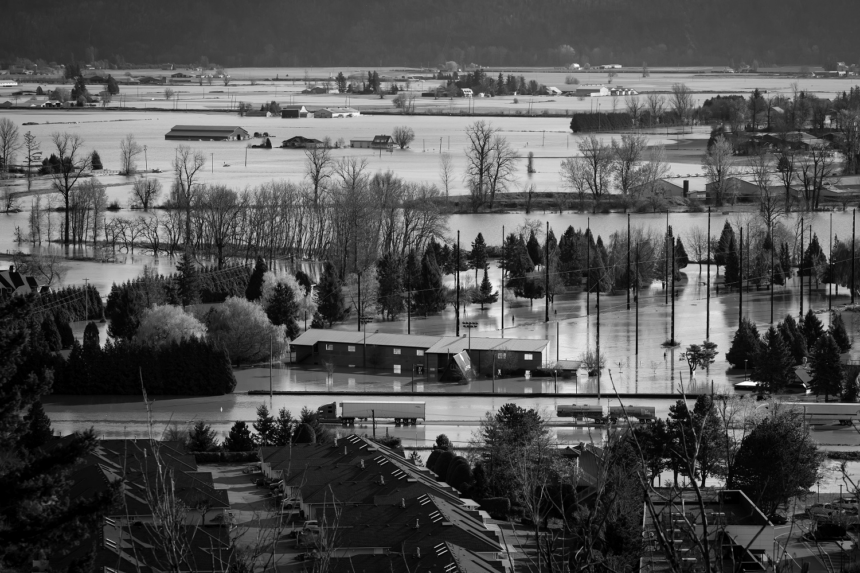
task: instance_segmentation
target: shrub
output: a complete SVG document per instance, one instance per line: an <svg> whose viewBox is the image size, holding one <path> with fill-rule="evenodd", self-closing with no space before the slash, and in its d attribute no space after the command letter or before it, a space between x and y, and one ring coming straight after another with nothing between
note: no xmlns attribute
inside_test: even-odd
<svg viewBox="0 0 860 573"><path fill-rule="evenodd" d="M279 359L288 348L284 326L276 326L272 324L260 305L238 297L231 297L218 307L212 308L206 316L206 322L211 340L216 341L226 349L233 364L240 364L269 359L271 351L273 359Z"/></svg>
<svg viewBox="0 0 860 573"><path fill-rule="evenodd" d="M495 519L505 519L510 514L511 508L511 503L509 499L505 497L495 497L493 498L487 498L480 501L480 507Z"/></svg>
<svg viewBox="0 0 860 573"><path fill-rule="evenodd" d="M437 462L439 458L443 452L439 450L433 450L428 457L427 461L425 465L430 471L435 471L435 467Z"/></svg>
<svg viewBox="0 0 860 573"><path fill-rule="evenodd" d="M180 306L160 305L144 310L135 339L137 343L159 346L167 343L176 342L185 338L204 338L206 334L206 327L194 316L185 312Z"/></svg>
<svg viewBox="0 0 860 573"><path fill-rule="evenodd" d="M311 425L306 423L298 425L293 435L293 443L307 443L311 444L316 443L316 433Z"/></svg>
<svg viewBox="0 0 860 573"><path fill-rule="evenodd" d="M453 453L449 451L444 451L440 456L436 464L435 468L435 472L440 480L445 480L450 465L454 458L455 457Z"/></svg>

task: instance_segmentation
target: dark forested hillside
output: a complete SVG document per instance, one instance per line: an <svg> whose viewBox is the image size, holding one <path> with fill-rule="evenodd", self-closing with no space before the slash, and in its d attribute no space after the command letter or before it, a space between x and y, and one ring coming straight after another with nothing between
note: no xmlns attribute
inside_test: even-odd
<svg viewBox="0 0 860 573"><path fill-rule="evenodd" d="M3 24L0 36L0 59L20 57L58 62L100 60L140 63L200 61L202 57L225 66L430 66L447 60L491 66L558 66L575 62L665 65L726 65L757 60L762 64L825 64L834 60L856 62L860 57L855 26L860 16L857 0L577 0L244 0L44 0L34 2L0 0Z"/></svg>

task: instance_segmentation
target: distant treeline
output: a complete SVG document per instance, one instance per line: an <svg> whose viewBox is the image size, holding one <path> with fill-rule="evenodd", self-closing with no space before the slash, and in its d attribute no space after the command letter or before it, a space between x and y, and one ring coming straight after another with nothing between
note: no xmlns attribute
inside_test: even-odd
<svg viewBox="0 0 860 573"><path fill-rule="evenodd" d="M208 341L191 338L158 347L138 344L120 339L115 341L108 340L101 349L96 338L95 343L87 341L82 345L76 341L67 361L57 356L53 366L54 370L53 394L85 394L140 395L144 387L148 395L220 395L232 392L236 385L227 351Z"/></svg>
<svg viewBox="0 0 860 573"><path fill-rule="evenodd" d="M87 320L100 320L103 316L103 304L98 290L92 286L69 286L47 293L42 293L35 299L34 312L54 316L61 322L71 322Z"/></svg>
<svg viewBox="0 0 860 573"><path fill-rule="evenodd" d="M106 60L112 63L211 62L226 66L434 66L447 60L491 66L564 66L574 63L640 65L737 65L741 63L814 64L856 58L856 0L831 0L824 6L799 0L760 0L752 6L747 0L653 0L649 1L535 0L434 0L419 2L328 0L285 5L277 0L256 0L238 7L233 1L215 0L190 6L186 3L161 0L116 0L112 2L69 2L48 0L15 3L4 9L4 32L0 38L0 59L26 58L60 62Z"/></svg>

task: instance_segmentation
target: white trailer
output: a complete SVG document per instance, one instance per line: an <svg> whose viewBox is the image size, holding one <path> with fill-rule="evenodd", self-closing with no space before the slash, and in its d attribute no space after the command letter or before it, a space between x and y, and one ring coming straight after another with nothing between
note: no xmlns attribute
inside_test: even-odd
<svg viewBox="0 0 860 573"><path fill-rule="evenodd" d="M409 401L362 401L348 402L341 402L341 421L343 425L353 425L356 419L363 420L392 420L397 424L415 425L418 419L426 420L426 411L425 402Z"/></svg>

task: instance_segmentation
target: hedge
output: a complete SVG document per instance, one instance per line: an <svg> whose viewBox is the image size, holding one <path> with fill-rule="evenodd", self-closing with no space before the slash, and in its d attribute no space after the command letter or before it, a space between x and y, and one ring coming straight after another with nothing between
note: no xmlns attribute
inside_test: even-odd
<svg viewBox="0 0 860 573"><path fill-rule="evenodd" d="M511 513L511 504L510 499L503 497L496 497L494 498L486 498L480 501L480 507L496 519L504 519Z"/></svg>
<svg viewBox="0 0 860 573"><path fill-rule="evenodd" d="M570 128L574 133L585 132L611 131L631 129L633 125L631 117L629 114L622 112L598 113L590 112L588 113L575 113L571 119Z"/></svg>

